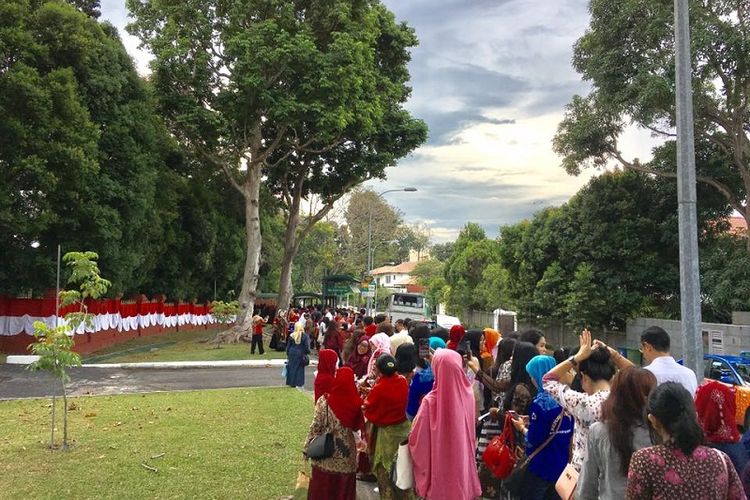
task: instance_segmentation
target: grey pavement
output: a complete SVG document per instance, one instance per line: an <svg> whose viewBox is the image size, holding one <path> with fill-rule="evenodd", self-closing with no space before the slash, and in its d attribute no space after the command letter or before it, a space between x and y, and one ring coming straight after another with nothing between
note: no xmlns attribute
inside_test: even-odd
<svg viewBox="0 0 750 500"><path fill-rule="evenodd" d="M247 367L225 366L169 368L152 368L90 367L84 367L70 369L71 381L67 384L68 393L73 396L88 395L108 395L134 393L245 387L263 387L284 386L284 380L281 376L281 367ZM61 395L61 388L48 374L41 372L30 372L21 365L0 364L0 400L22 398L47 397L53 394ZM307 367L305 389L312 390L314 367Z"/></svg>

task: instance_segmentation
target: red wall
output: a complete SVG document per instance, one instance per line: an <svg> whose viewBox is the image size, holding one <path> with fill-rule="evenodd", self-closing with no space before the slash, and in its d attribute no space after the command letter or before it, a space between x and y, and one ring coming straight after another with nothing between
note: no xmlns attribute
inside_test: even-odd
<svg viewBox="0 0 750 500"><path fill-rule="evenodd" d="M187 324L180 326L169 327L154 325L144 328L139 327L128 331L119 331L115 329L104 330L92 333L78 334L74 335L75 344L73 350L81 354L89 354L108 347L126 342L131 339L143 336L164 335L181 331L206 330L215 325L197 325ZM100 301L99 308L105 303L112 302L109 307L115 307L123 312L128 308L128 316L134 312L156 312L179 313L193 312L193 308L199 308L198 314L209 313L210 306L185 303L165 304L162 298L152 301L148 301L143 297L138 297L135 301L122 303L118 300L110 301ZM14 335L0 335L0 353L11 354L29 354L28 346L36 340L33 336L25 333ZM54 315L54 298L49 312L49 299L12 299L4 298L0 303L0 314L6 313L9 308L6 304L12 300L16 305L21 301L29 301L23 308L31 307L34 313L40 316ZM89 312L96 313L97 304L93 303L89 305Z"/></svg>

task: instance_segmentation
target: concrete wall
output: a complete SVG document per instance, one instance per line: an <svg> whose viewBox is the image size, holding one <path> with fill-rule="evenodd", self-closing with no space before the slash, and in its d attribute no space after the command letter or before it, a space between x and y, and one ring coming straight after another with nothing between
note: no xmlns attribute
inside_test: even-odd
<svg viewBox="0 0 750 500"><path fill-rule="evenodd" d="M732 324L737 325L750 325L750 312L744 311L746 312L740 311L734 311L732 314Z"/></svg>
<svg viewBox="0 0 750 500"><path fill-rule="evenodd" d="M703 323L702 328L704 335L704 352L709 353L737 355L742 351L750 351L750 325ZM640 335L642 331L651 326L659 326L669 333L671 340L671 353L677 359L683 357L683 352L681 328L681 322L674 320L666 320L650 318L636 318L627 322L625 347L638 350L640 343Z"/></svg>
<svg viewBox="0 0 750 500"><path fill-rule="evenodd" d="M545 335L548 346L552 346L556 349L562 346L573 348L580 346L580 330L574 327L562 323L548 324L544 325L531 323L526 321L518 321L518 331L523 331L527 329L533 328L541 330ZM602 333L594 330L594 338L600 339L608 345L617 349L626 347L626 337L624 332L620 332L610 331Z"/></svg>

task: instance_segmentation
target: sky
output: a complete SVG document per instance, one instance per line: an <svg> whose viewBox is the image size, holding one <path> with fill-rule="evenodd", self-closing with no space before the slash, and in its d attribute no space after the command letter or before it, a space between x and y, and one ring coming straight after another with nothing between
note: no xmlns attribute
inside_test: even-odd
<svg viewBox="0 0 750 500"><path fill-rule="evenodd" d="M561 160L552 150L551 142L566 106L574 94L585 95L590 87L570 65L574 42L584 33L589 23L588 0L382 0L397 16L415 29L421 45L413 50L410 65L412 95L406 106L413 115L426 121L430 129L428 142L387 172L387 179L365 185L377 192L416 186L417 193L396 192L383 195L388 203L400 210L406 223L427 227L434 243L454 240L467 221L480 224L491 238L497 236L500 226L519 222L544 207L562 205L596 173L588 171L577 177L568 176L560 165ZM124 29L128 21L125 0L102 0L102 17L116 26L141 75L148 73L149 54L138 49L138 40L128 35ZM646 131L631 130L619 141L625 156L648 160L654 141Z"/></svg>

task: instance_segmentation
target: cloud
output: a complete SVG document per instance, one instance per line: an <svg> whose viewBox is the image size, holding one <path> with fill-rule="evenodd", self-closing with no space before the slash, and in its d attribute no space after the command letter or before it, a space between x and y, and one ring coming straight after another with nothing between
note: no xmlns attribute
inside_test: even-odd
<svg viewBox="0 0 750 500"><path fill-rule="evenodd" d="M416 116L425 120L430 128L429 142L388 171L388 179L367 184L377 192L412 185L420 190L415 193L388 193L386 200L402 211L407 222L424 222L430 226L434 242L455 239L461 227L470 221L479 223L493 238L501 225L518 222L544 207L561 204L585 184L593 173L570 178L560 166L560 159L552 152L551 142L566 105L574 94L586 94L589 87L571 67L572 45L584 33L589 21L588 2L583 0L383 0L400 21L405 21L416 30L421 45L413 50L410 64L412 96L406 106ZM141 73L146 73L149 55L137 49L138 41L123 30L129 19L124 0L102 0L102 18L111 21L120 31L125 46L134 58ZM622 142L624 148L641 146L636 155L644 159L642 133Z"/></svg>
<svg viewBox="0 0 750 500"><path fill-rule="evenodd" d="M101 0L101 9L102 15L100 20L109 22L117 28L124 46L135 62L136 68L139 74L146 75L150 73L148 64L153 58L149 52L139 48L140 41L138 38L128 34L125 28L130 21L128 11L125 4L125 0Z"/></svg>

